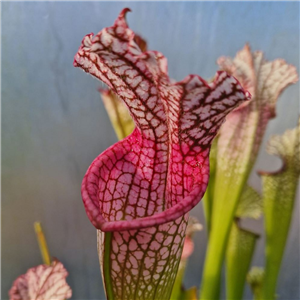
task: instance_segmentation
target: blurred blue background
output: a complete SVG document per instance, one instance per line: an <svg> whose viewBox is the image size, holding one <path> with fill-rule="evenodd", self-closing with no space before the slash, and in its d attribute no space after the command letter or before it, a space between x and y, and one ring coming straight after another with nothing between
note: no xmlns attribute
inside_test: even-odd
<svg viewBox="0 0 300 300"><path fill-rule="evenodd" d="M133 10L127 17L130 27L147 39L149 48L161 51L168 59L170 76L178 80L183 79L187 74L196 73L205 78L211 78L217 69L215 61L221 55L232 56L248 42L254 50L264 50L267 59L285 58L289 63L299 66L299 3L295 2L172 2L30 2L3 2L2 7L2 184L2 299L8 299L8 291L14 279L29 268L42 263L33 228L34 221L42 221L51 254L61 260L69 272L68 282L73 290L73 300L104 299L96 247L96 231L87 218L80 196L81 181L89 165L96 156L117 140L97 91L100 84L94 79L72 65L74 56L84 35L91 32L97 33L104 27L111 26L122 8L129 7ZM267 155L265 151L266 141L271 134L280 133L296 125L299 112L299 83L286 90L280 98L277 107L277 118L270 122L255 170L275 170L280 164L279 159ZM295 209L294 217L280 277L278 291L280 300L299 300L299 202ZM196 235L195 251L188 266L186 281L186 286L199 285L205 255L206 235L205 230ZM263 266L263 235L256 250L253 265ZM191 212L204 224L202 203ZM261 221L246 223L257 232L262 232L263 225ZM254 172L249 181L260 191L260 180ZM245 292L245 299L252 299L251 294L248 287Z"/></svg>

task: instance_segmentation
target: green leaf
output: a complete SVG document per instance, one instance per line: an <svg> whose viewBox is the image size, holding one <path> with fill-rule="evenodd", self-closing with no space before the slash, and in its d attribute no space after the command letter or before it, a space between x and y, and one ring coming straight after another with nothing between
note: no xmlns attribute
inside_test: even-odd
<svg viewBox="0 0 300 300"><path fill-rule="evenodd" d="M265 278L263 288L263 295L265 299L275 299L276 286L278 276L291 222L300 171L300 144L299 140L300 132L300 122L297 128L292 130L288 130L281 136L274 136L270 139L267 150L271 154L280 156L283 162L282 168L275 172L260 172L263 184L263 198L265 222L266 240L266 255Z"/></svg>
<svg viewBox="0 0 300 300"><path fill-rule="evenodd" d="M247 230L240 228L237 222L233 222L229 239L226 256L226 291L227 299L234 300L238 300L243 298L244 285L246 278L250 265L254 251L256 243L256 241L259 236L256 234Z"/></svg>
<svg viewBox="0 0 300 300"><path fill-rule="evenodd" d="M254 300L261 300L262 298L262 290L263 280L265 275L264 273L264 269L260 267L252 267L247 276L247 281L249 284L251 289L254 296Z"/></svg>
<svg viewBox="0 0 300 300"><path fill-rule="evenodd" d="M218 140L217 153L218 153L214 187L213 201L209 240L205 262L201 290L201 300L218 299L220 294L221 272L233 219L241 196L257 156L258 152L268 121L275 116L275 108L278 97L285 88L299 79L295 67L287 64L284 60L280 59L270 62L265 61L262 52L252 52L247 44L242 50L238 52L234 59L223 57L218 60L220 67L238 79L244 88L252 94L252 98L249 102L242 105L228 115L226 121L222 126Z"/></svg>
<svg viewBox="0 0 300 300"><path fill-rule="evenodd" d="M261 216L262 212L262 198L260 194L254 189L250 186L246 185L243 192L239 202L237 210L235 216L241 218L250 218L257 219Z"/></svg>

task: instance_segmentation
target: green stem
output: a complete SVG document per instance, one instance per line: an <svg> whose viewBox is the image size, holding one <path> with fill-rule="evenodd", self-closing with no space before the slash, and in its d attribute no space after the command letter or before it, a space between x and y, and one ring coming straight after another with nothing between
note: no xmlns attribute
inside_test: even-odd
<svg viewBox="0 0 300 300"><path fill-rule="evenodd" d="M216 226L211 229L207 250L205 262L201 289L200 300L215 300L219 299L220 295L221 272L226 249L227 242L229 233L228 226L228 221L223 220L224 222L224 227Z"/></svg>
<svg viewBox="0 0 300 300"><path fill-rule="evenodd" d="M44 264L49 265L51 265L51 259L48 248L44 233L43 232L40 222L35 222L34 225L34 227L38 242L41 254Z"/></svg>
<svg viewBox="0 0 300 300"><path fill-rule="evenodd" d="M248 176L248 174L243 174L237 182L233 177L229 179L225 173L220 171L218 178L218 182L215 183L213 212L212 217L212 225L207 249L202 281L200 299L203 300L215 300L219 299L221 277L221 273L223 262L227 248L227 244L232 224L236 209L243 189Z"/></svg>
<svg viewBox="0 0 300 300"><path fill-rule="evenodd" d="M265 225L266 235L266 260L265 275L263 285L263 299L272 300L276 298L276 287L279 273L284 252L290 226L296 193L297 184L298 182L297 177L292 174L280 174L273 176L263 175L264 197Z"/></svg>
<svg viewBox="0 0 300 300"><path fill-rule="evenodd" d="M253 300L266 300L268 299L264 299L262 296L262 286L261 288L253 291Z"/></svg>
<svg viewBox="0 0 300 300"><path fill-rule="evenodd" d="M249 269L252 258L254 252L256 241L259 236L256 234L247 230L240 228L236 220L232 225L231 231L226 254L226 298L232 300L242 300L243 296L244 289L246 277Z"/></svg>

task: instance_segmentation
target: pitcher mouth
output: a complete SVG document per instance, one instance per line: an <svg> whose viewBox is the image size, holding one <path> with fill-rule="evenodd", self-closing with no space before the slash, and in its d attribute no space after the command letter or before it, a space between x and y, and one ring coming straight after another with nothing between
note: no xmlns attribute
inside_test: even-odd
<svg viewBox="0 0 300 300"><path fill-rule="evenodd" d="M104 216L99 206L98 192L98 188L95 187L94 176L89 175L94 174L92 170L94 167L98 168L100 158L102 154L100 154L93 162L87 171L82 181L81 194L86 210L86 212L92 224L98 229L105 232L131 230L151 227L177 220L188 212L199 203L203 196L208 182L208 175L206 181L203 181L202 184L196 184L189 195L173 206L163 211L154 213L153 215L144 217L138 217L128 220L107 220ZM110 150L108 148L105 152Z"/></svg>

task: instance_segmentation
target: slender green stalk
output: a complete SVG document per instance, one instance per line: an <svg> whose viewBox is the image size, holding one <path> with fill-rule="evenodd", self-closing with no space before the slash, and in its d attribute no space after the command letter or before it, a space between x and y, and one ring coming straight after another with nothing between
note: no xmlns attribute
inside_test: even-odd
<svg viewBox="0 0 300 300"><path fill-rule="evenodd" d="M286 243L290 226L296 193L297 182L294 175L292 179L287 177L279 179L280 175L275 176L277 177L263 176L264 192L265 228L266 232L266 256L265 277L263 285L263 295L264 299L272 300L275 299L277 281L283 256ZM278 178L282 183L283 184L278 184ZM283 185L288 186L286 189Z"/></svg>
<svg viewBox="0 0 300 300"><path fill-rule="evenodd" d="M234 184L234 178L230 178L232 184L228 184L228 177L223 173L219 173L218 184L215 184L213 213L212 220L212 225L207 249L202 281L200 299L205 300L219 299L220 290L221 274L222 267L227 247L227 243L231 228L232 223L241 193L246 181L247 177L239 177L240 180Z"/></svg>
<svg viewBox="0 0 300 300"><path fill-rule="evenodd" d="M232 226L226 254L226 298L232 300L242 300L243 296L245 282L252 258L254 252L256 241L259 236L256 234L247 230L240 228L236 221L234 221Z"/></svg>
<svg viewBox="0 0 300 300"><path fill-rule="evenodd" d="M228 231L226 227L218 227L213 227L210 233L206 256L204 268L203 275L200 298L202 300L206 300L219 299L220 294L221 272L226 249L227 242L228 236ZM229 217L227 214L224 218ZM229 222L224 221L225 224Z"/></svg>
<svg viewBox="0 0 300 300"><path fill-rule="evenodd" d="M51 265L51 259L48 248L46 240L40 222L35 222L34 225L34 227L38 242L41 254L44 264L49 265Z"/></svg>
<svg viewBox="0 0 300 300"><path fill-rule="evenodd" d="M287 130L282 136L274 136L270 139L267 150L270 154L280 156L283 162L282 168L276 172L269 173L267 172L261 172L263 185L263 199L265 220L266 242L266 260L265 275L263 283L263 298L270 300L275 299L277 281L286 243L292 217L298 182L300 174L300 118L298 126L292 130Z"/></svg>

